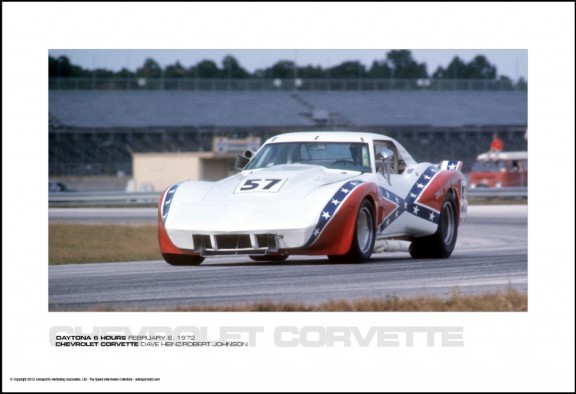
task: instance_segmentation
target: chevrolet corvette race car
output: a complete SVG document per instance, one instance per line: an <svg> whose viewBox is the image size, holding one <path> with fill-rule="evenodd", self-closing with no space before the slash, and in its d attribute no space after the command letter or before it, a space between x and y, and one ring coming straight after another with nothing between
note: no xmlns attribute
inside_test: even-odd
<svg viewBox="0 0 576 394"><path fill-rule="evenodd" d="M291 255L326 255L331 261L339 263L360 263L369 260L373 253L392 251L407 251L414 258L446 258L450 256L457 240L458 228L467 213L467 180L460 170L463 163L456 160L433 164L425 162L417 163L398 141L383 135L355 132L326 132L320 131L281 134L266 141L256 153L247 151L237 159L236 166L242 171L218 182L188 181L171 185L162 193L158 206L158 230L161 253L166 262L173 265L199 265L207 256L246 255L256 261L282 261Z"/></svg>

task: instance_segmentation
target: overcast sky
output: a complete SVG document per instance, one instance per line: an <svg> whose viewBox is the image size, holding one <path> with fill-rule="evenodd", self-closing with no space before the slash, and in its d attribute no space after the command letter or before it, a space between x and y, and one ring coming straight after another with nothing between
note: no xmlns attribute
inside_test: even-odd
<svg viewBox="0 0 576 394"><path fill-rule="evenodd" d="M369 68L374 60L383 60L390 49L371 50L363 49L219 49L215 50L203 49L176 50L170 49L151 50L133 49L103 49L99 50L83 49L72 50L58 49L52 49L48 52L54 57L64 55L68 57L72 63L87 69L101 68L118 71L124 68L134 71L143 64L146 58L151 58L157 61L162 67L179 62L185 67L189 67L203 60L211 60L215 62L221 67L223 58L227 55L232 55L237 59L241 66L250 72L269 67L281 60L288 60L296 62L300 66L312 65L326 68L340 64L345 61L359 61ZM470 62L476 55L484 55L491 64L495 65L499 76L504 75L516 80L521 77L528 80L528 49L410 49L413 57L418 63L425 63L430 76L439 66L446 67L456 55L465 62Z"/></svg>

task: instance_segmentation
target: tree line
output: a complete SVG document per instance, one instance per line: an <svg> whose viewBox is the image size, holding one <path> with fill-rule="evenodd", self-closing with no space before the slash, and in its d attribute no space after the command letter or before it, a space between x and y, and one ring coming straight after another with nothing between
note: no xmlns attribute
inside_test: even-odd
<svg viewBox="0 0 576 394"><path fill-rule="evenodd" d="M300 66L289 60L280 60L268 68L258 69L251 73L242 67L234 56L228 55L223 58L220 66L212 60L204 60L186 68L179 61L163 68L153 58L147 58L142 66L133 71L124 68L117 72L101 68L91 70L72 64L66 56L55 57L49 56L49 78L150 78L154 79L165 78L232 78L237 79L260 78L283 79L287 78L324 79L334 78L339 79L372 78L403 79L454 79L511 80L508 76L498 75L496 66L492 65L484 55L477 55L469 62L465 62L456 55L446 67L439 66L432 74L428 73L426 64L416 62L409 50L393 50L388 52L383 60L374 60L368 68L358 61L346 61L336 66L325 68L310 65Z"/></svg>

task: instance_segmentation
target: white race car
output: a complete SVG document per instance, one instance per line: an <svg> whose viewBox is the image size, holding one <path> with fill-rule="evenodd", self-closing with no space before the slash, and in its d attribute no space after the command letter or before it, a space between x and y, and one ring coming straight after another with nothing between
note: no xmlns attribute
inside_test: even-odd
<svg viewBox="0 0 576 394"><path fill-rule="evenodd" d="M444 161L440 164L417 163L397 141L383 135L369 133L312 131L282 134L267 140L255 154L248 151L236 160L240 173L216 182L190 181L173 184L163 192L158 205L158 228L160 248L165 261L173 265L199 265L207 256L246 255L257 261L283 261L290 255L326 255L334 263L360 263L369 260L373 253L389 251L407 251L415 258L446 258L450 256L456 243L459 225L466 216L467 204L466 177L460 172L462 161Z"/></svg>

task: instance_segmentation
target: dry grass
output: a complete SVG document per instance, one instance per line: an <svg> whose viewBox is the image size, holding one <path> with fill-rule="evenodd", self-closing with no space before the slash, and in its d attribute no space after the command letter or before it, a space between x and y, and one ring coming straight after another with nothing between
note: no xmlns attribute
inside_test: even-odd
<svg viewBox="0 0 576 394"><path fill-rule="evenodd" d="M136 226L68 224L49 224L49 264L90 263L147 260L153 260L162 259L158 244L157 229L156 225Z"/></svg>
<svg viewBox="0 0 576 394"><path fill-rule="evenodd" d="M264 312L269 311L292 312L300 312L304 311L317 312L321 311L332 312L412 312L416 311L445 312L468 311L527 311L527 295L519 293L514 290L510 290L503 292L470 296L466 296L456 293L446 299L430 297L398 298L394 297L374 299L346 300L332 301L315 305L309 305L297 303L277 303L267 302L228 307L179 307L172 310L177 311L243 311Z"/></svg>
<svg viewBox="0 0 576 394"><path fill-rule="evenodd" d="M391 297L383 299L340 300L317 304L292 303L288 302L263 302L221 306L176 306L172 308L151 309L133 308L119 308L106 307L94 308L94 312L139 312L143 311L160 312L526 312L528 308L527 294L519 292L511 288L506 291L466 296L456 292L447 298L431 297L423 297L403 298Z"/></svg>

